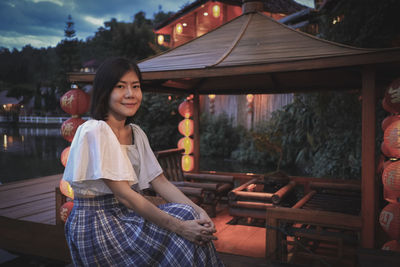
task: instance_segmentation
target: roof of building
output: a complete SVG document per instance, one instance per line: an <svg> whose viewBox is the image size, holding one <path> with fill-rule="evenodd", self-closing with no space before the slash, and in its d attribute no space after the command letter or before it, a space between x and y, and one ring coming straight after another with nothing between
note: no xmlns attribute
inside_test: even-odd
<svg viewBox="0 0 400 267"><path fill-rule="evenodd" d="M352 67L367 64L372 64L400 60L400 49L369 49L357 48L323 40L302 32L290 28L261 13L256 12L243 15L202 36L180 46L140 62L139 66L143 74L144 81L148 81L154 87L173 87L185 90L196 90L201 93L214 92L220 89L222 93L238 93L239 89L262 88L292 88L310 85L300 84L304 79L298 74L289 79L284 78L285 74L264 75L264 73L303 71L341 67ZM345 75L338 71L329 71L330 75L337 75L333 82L340 86L340 79L351 79L349 72ZM322 79L326 79L325 75L319 75L313 74L313 87L323 83ZM358 86L359 75L354 81L342 86L347 87ZM388 52L391 56L385 56ZM243 75L247 75L245 80ZM227 82L226 77L230 77Z"/></svg>
<svg viewBox="0 0 400 267"><path fill-rule="evenodd" d="M307 7L296 2L292 0L277 0L271 1L263 0L264 6L264 11L275 13L280 13L288 15L299 11ZM197 0L187 5L170 17L157 25L154 28L156 31L164 27L183 16L188 13L194 10L203 4L211 0ZM242 0L218 0L218 2L236 6L242 6Z"/></svg>
<svg viewBox="0 0 400 267"><path fill-rule="evenodd" d="M22 101L22 97L18 98L18 99L13 97L9 97L7 96L8 92L7 90L0 92L0 105L9 104L18 104Z"/></svg>

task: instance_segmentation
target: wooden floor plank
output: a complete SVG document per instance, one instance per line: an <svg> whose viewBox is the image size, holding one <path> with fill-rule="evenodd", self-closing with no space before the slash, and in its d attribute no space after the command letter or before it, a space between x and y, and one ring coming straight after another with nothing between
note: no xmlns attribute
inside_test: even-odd
<svg viewBox="0 0 400 267"><path fill-rule="evenodd" d="M3 216L11 218L21 218L32 215L36 214L44 210L47 210L51 208L54 209L55 203L55 197L51 198L47 198L37 201L27 203L23 205L16 206L1 210L0 215Z"/></svg>
<svg viewBox="0 0 400 267"><path fill-rule="evenodd" d="M50 192L43 194L36 195L24 198L12 199L6 201L0 205L0 215L2 215L4 209L5 210L6 210L10 208L16 207L27 204L28 203L34 202L46 199L50 200L55 201L55 192L53 191L54 192Z"/></svg>
<svg viewBox="0 0 400 267"><path fill-rule="evenodd" d="M62 174L58 174L54 175L46 176L45 177L29 179L21 181L12 182L0 185L0 193L4 191L7 191L13 189L18 188L22 186L28 186L36 184L51 182L56 182L61 180L62 176Z"/></svg>
<svg viewBox="0 0 400 267"><path fill-rule="evenodd" d="M35 222L40 223L44 223L53 219L55 219L55 213L54 208L50 208L52 209L42 210L42 211L32 215L21 218L19 218L20 220L27 221Z"/></svg>

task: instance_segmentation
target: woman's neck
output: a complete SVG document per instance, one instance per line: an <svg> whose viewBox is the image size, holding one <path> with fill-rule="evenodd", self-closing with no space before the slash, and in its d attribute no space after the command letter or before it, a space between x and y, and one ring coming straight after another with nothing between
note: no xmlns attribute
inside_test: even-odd
<svg viewBox="0 0 400 267"><path fill-rule="evenodd" d="M127 129L125 123L126 120L118 120L111 116L108 118L107 118L106 122L110 127L116 136L120 143L120 144L124 144L127 145L131 144L131 133L127 131Z"/></svg>

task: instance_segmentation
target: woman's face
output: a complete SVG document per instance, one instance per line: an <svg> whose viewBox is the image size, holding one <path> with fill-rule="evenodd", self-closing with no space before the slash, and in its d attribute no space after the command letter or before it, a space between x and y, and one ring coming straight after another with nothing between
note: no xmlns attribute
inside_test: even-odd
<svg viewBox="0 0 400 267"><path fill-rule="evenodd" d="M128 117L132 116L136 113L139 108L142 98L142 94L139 79L137 75L134 71L128 71L123 75L118 83L114 87L110 95L109 102L109 108L108 117L113 117L118 120L124 120Z"/></svg>

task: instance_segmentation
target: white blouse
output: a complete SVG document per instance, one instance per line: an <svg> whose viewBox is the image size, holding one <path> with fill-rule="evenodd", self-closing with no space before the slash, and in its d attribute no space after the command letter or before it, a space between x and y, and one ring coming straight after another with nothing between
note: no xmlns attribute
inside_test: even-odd
<svg viewBox="0 0 400 267"><path fill-rule="evenodd" d="M78 127L72 142L67 164L63 175L63 179L69 182L75 193L82 195L97 195L112 194L112 192L101 178L117 181L128 181L130 185L138 184L140 189L144 189L149 187L149 183L163 172L149 144L147 137L140 127L134 124L130 124L133 132L134 140L134 145L121 145L110 127L105 121L99 120L89 120Z"/></svg>

